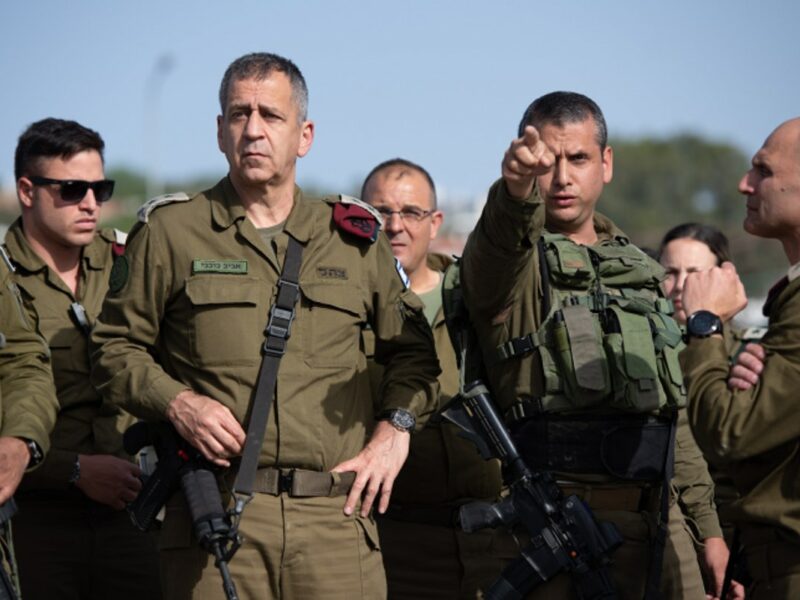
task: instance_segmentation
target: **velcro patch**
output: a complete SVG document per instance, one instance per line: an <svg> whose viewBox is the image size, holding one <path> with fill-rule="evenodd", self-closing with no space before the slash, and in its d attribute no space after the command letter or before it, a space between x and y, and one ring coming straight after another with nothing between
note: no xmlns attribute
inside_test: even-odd
<svg viewBox="0 0 800 600"><path fill-rule="evenodd" d="M192 263L192 274L206 273L248 274L248 265L247 260L226 260L204 259L194 259Z"/></svg>
<svg viewBox="0 0 800 600"><path fill-rule="evenodd" d="M371 212L358 204L345 203L339 202L333 206L333 220L340 229L360 238L369 240L371 244L376 241L380 230L380 222Z"/></svg>

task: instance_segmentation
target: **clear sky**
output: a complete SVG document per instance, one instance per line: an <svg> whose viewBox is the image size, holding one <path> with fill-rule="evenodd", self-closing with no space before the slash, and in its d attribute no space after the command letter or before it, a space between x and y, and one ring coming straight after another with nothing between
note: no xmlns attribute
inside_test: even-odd
<svg viewBox="0 0 800 600"><path fill-rule="evenodd" d="M604 110L612 137L693 131L718 140L733 142L750 156L778 123L800 113L800 3L795 0L681 0L469 1L419 0L399 2L314 0L310 1L95 0L73 1L5 1L0 9L0 107L0 185L13 185L13 153L17 137L28 123L46 116L70 117L98 130L107 142L107 163L154 170L167 179L224 174L226 165L216 146L217 89L223 71L233 58L251 51L273 51L293 59L305 74L310 90L310 115L317 125L314 148L299 164L299 179L334 192L353 185L377 162L399 155L426 165L445 194L460 196L480 195L499 174L499 163L525 107L535 97L558 88L582 92L594 98ZM165 56L170 68L158 71Z"/></svg>

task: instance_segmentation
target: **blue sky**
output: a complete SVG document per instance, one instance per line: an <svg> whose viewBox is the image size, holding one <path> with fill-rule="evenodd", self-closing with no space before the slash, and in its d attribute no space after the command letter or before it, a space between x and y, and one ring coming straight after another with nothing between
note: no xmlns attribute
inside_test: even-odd
<svg viewBox="0 0 800 600"><path fill-rule="evenodd" d="M535 97L558 88L582 92L594 98L604 110L612 136L665 135L686 130L738 145L750 156L779 122L800 114L800 3L791 0L727 1L576 0L572 2L508 1L485 2L420 0L403 2L313 0L308 2L141 0L135 2L30 0L4 3L0 11L0 107L0 185L12 185L15 140L28 123L46 116L73 118L100 131L107 143L107 164L153 169L167 179L226 172L215 139L216 93L223 70L237 56L255 50L275 51L294 60L305 74L310 90L310 115L317 125L314 147L298 168L299 178L334 192L351 186L379 161L401 155L427 166L446 195L474 196L482 193L499 173L499 163L525 107ZM159 82L156 108L157 135L146 122L146 86L162 56L169 56L173 66Z"/></svg>

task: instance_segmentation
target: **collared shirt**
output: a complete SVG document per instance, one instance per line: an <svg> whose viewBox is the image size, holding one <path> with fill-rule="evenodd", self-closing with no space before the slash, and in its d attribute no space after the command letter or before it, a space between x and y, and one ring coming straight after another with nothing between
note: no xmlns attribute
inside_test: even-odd
<svg viewBox="0 0 800 600"><path fill-rule="evenodd" d="M122 405L144 418L163 419L168 404L182 390L191 389L225 404L241 423L246 423L260 366L265 327L290 235L304 246L300 276L300 297L285 354L281 360L276 390L260 464L326 470L360 452L375 419L360 331L369 323L379 337L379 359L387 365L379 409L402 408L415 414L421 427L434 407L438 369L430 330L423 318L420 301L402 286L387 239L382 235L374 245L342 231L331 221L335 199L308 199L296 187L293 206L282 233L273 239L274 257L249 219L228 177L194 198L159 207L130 233L126 255L130 275L109 296L91 340L95 351L94 382L108 400Z"/></svg>
<svg viewBox="0 0 800 600"><path fill-rule="evenodd" d="M25 477L21 489L65 489L78 454L110 454L120 457L127 457L122 448L122 433L134 420L115 406L103 403L90 381L90 365L87 332L77 319L72 305L77 302L83 307L90 328L99 313L106 293L113 260L112 244L117 240L113 230L97 232L93 241L82 250L77 296L31 247L24 235L20 218L8 230L5 243L9 256L16 266L14 278L20 288L28 316L51 350L54 377L59 404L59 414L51 436L52 450L40 468Z"/></svg>

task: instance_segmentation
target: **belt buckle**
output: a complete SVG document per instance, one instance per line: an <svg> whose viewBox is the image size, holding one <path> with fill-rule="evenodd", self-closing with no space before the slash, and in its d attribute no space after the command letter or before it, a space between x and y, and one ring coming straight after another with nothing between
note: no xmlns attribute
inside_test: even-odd
<svg viewBox="0 0 800 600"><path fill-rule="evenodd" d="M295 471L294 469L286 471L280 471L278 482L278 494L286 493L291 495L293 488L293 486Z"/></svg>

